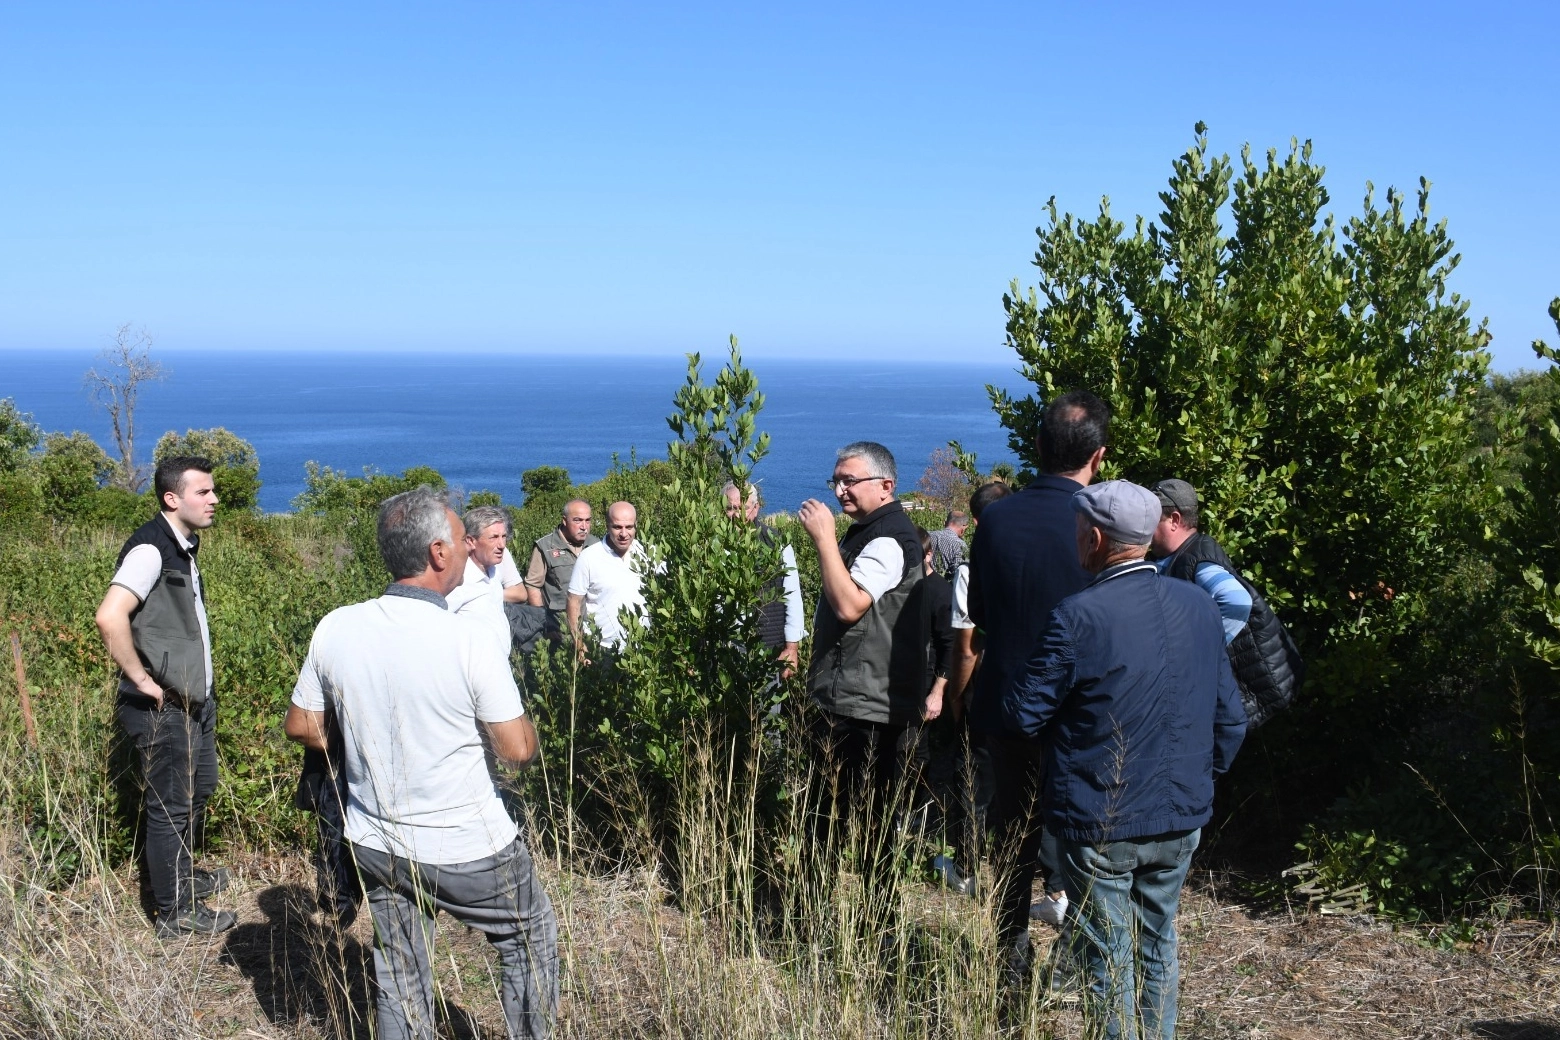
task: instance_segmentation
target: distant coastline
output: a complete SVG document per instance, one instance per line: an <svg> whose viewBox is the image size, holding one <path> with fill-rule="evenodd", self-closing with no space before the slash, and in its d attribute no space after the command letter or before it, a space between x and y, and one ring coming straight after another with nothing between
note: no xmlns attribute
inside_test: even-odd
<svg viewBox="0 0 1560 1040"><path fill-rule="evenodd" d="M170 376L143 391L137 445L143 459L164 430L223 426L254 444L261 461L261 506L268 511L285 511L304 484L304 462L310 459L357 476L366 465L388 473L428 464L464 490L490 489L518 502L520 472L538 465L563 465L577 482L598 479L618 456L662 457L671 434L664 421L687 367L683 356L513 354L462 351L154 350ZM1010 365L910 360L746 359L767 398L759 427L772 435L771 453L756 472L771 508L793 511L803 498L823 495L835 447L854 439L879 439L897 454L902 487L912 490L933 450L956 438L984 464L1016 460L986 398L987 382L1023 395L1032 389ZM81 377L97 356L95 350L0 350L0 398L11 397L46 430L83 430L106 445L107 422L82 392ZM725 355L705 351L704 378L712 381Z"/></svg>

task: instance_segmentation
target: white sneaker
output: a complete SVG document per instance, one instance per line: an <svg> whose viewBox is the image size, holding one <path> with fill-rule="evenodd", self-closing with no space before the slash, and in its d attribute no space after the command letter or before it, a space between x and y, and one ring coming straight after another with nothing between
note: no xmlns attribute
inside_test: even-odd
<svg viewBox="0 0 1560 1040"><path fill-rule="evenodd" d="M1059 929L1065 920L1068 902L1065 892L1047 893L1043 899L1032 903L1029 915L1031 919L1038 920Z"/></svg>

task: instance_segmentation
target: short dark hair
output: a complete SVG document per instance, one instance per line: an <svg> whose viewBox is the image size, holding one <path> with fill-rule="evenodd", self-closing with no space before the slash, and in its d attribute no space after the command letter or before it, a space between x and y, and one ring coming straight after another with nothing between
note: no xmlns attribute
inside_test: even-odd
<svg viewBox="0 0 1560 1040"><path fill-rule="evenodd" d="M1109 406L1088 390L1075 390L1062 395L1047 404L1044 412L1038 441L1042 471L1048 474L1070 473L1083 468L1097 451L1108 444L1108 428L1111 412Z"/></svg>
<svg viewBox="0 0 1560 1040"><path fill-rule="evenodd" d="M979 487L971 496L969 504L971 515L978 521L981 515L990 504L1013 493L1012 487L1001 481L993 481Z"/></svg>
<svg viewBox="0 0 1560 1040"><path fill-rule="evenodd" d="M923 528L917 528L923 556L932 550L932 539L930 534Z"/></svg>
<svg viewBox="0 0 1560 1040"><path fill-rule="evenodd" d="M190 471L196 471L210 475L214 468L212 462L205 457L180 455L166 458L157 465L154 474L154 491L160 508L166 509L164 498L167 493L181 494L186 482L186 474Z"/></svg>

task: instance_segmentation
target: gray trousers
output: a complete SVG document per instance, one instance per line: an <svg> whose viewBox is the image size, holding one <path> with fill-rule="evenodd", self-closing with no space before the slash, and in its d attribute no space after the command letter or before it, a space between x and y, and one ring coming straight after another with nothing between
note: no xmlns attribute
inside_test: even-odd
<svg viewBox="0 0 1560 1040"><path fill-rule="evenodd" d="M436 1032L432 983L434 916L441 909L483 933L498 953L501 969L500 992L510 1040L547 1036L556 1018L558 999L557 921L550 901L541 887L525 843L519 839L491 857L460 864L426 865L360 846L353 846L374 923L377 1037L381 1040L433 1040Z"/></svg>

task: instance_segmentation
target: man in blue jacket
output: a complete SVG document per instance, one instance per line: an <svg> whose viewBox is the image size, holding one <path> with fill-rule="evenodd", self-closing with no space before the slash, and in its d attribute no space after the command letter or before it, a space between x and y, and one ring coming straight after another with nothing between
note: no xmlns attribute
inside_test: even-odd
<svg viewBox="0 0 1560 1040"><path fill-rule="evenodd" d="M1044 735L1045 772L1040 804L1044 825L1055 841L1059 872L1074 905L1075 936L1090 968L1090 1005L1111 1038L1142 1036L1169 1040L1175 1032L1178 979L1176 916L1180 894L1202 826L1211 818L1214 777L1228 768L1245 734L1246 718L1226 653L1220 614L1211 597L1191 583L1167 579L1145 558L1162 510L1154 493L1124 480L1084 488L1073 496L1079 559L1093 582L1057 605L1036 653L1005 687L1001 711L1010 729L1032 738Z"/></svg>

